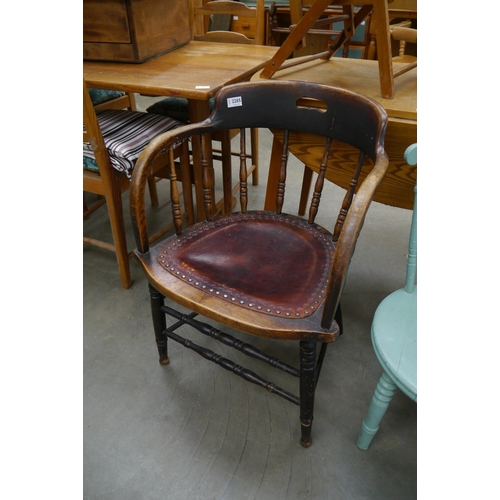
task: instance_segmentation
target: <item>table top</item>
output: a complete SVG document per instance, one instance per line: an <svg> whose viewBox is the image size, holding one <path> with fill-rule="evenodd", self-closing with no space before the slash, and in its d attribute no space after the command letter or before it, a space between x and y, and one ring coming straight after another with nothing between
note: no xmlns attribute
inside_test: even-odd
<svg viewBox="0 0 500 500"><path fill-rule="evenodd" d="M134 92L150 95L182 97L197 100L206 100L214 96L224 86L249 79L253 74L263 68L268 60L272 58L279 47L193 41L175 50L140 64L128 63L83 61L83 70L85 81L89 87Z"/></svg>
<svg viewBox="0 0 500 500"><path fill-rule="evenodd" d="M417 68L407 72L395 78L395 93L393 99L383 98L380 92L379 70L377 61L334 57L327 61L319 59L278 71L271 79L297 80L320 83L337 86L368 96L381 103L388 113L389 117L413 120L417 121ZM407 65L404 63L393 63L394 72ZM260 79L257 73L251 80L255 81Z"/></svg>

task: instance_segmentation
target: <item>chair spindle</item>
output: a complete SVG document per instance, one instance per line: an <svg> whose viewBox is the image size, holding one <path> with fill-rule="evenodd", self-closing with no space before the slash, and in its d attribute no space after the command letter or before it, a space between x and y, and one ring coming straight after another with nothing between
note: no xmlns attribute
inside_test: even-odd
<svg viewBox="0 0 500 500"><path fill-rule="evenodd" d="M174 145L170 145L167 152L170 169L169 175L170 179L170 192L172 208L172 212L174 224L176 230L176 234L180 235L182 231L182 214L180 206L180 199L178 186L177 181L177 177L175 165L174 154Z"/></svg>
<svg viewBox="0 0 500 500"><path fill-rule="evenodd" d="M310 208L308 221L310 224L314 223L317 214L322 192L324 186L324 182L328 159L330 151L332 140L331 138L328 138L326 142L319 173L316 181L315 188L312 198Z"/></svg>
<svg viewBox="0 0 500 500"><path fill-rule="evenodd" d="M206 155L206 151L209 151L210 143L211 138L205 134L201 134L201 145L200 149L201 155L201 163L203 175L203 191L204 205L206 217L207 220L212 220L214 214L212 194L215 185L214 176L214 171L213 166L210 166Z"/></svg>
<svg viewBox="0 0 500 500"><path fill-rule="evenodd" d="M284 199L285 190L286 174L288 160L289 148L289 130L284 130L283 147L282 152L280 169L279 174L277 194L276 205L276 214L281 216Z"/></svg>
<svg viewBox="0 0 500 500"><path fill-rule="evenodd" d="M358 183L359 178L365 158L365 154L361 152L358 160L358 164L355 172L351 180L349 188L346 193L343 202L334 230L333 241L337 242L351 204L354 197L355 189Z"/></svg>
<svg viewBox="0 0 500 500"><path fill-rule="evenodd" d="M246 159L247 161L246 146L246 130L243 128L241 128L240 133L240 198L241 212L246 214L247 210L248 193L247 186L247 175L248 177Z"/></svg>

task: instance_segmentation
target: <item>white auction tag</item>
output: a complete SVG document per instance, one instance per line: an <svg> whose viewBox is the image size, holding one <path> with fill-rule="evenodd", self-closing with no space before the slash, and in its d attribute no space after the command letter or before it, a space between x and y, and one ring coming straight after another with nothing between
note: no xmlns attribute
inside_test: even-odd
<svg viewBox="0 0 500 500"><path fill-rule="evenodd" d="M228 98L227 101L228 108L240 106L242 106L242 98L240 97L230 97L232 98Z"/></svg>

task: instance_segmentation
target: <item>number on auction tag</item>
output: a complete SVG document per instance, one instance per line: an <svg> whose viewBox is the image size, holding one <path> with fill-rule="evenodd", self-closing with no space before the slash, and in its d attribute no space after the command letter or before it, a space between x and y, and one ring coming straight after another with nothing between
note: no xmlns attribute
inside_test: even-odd
<svg viewBox="0 0 500 500"><path fill-rule="evenodd" d="M240 97L231 97L233 98L228 98L227 101L228 108L240 106L242 106L242 98Z"/></svg>

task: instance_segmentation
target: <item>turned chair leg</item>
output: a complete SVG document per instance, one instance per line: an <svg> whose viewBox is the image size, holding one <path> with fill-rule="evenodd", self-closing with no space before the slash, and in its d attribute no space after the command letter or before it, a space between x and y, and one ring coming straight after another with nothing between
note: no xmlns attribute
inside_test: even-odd
<svg viewBox="0 0 500 500"><path fill-rule="evenodd" d="M384 371L377 385L366 416L362 423L362 427L358 437L357 443L358 449L367 450L373 438L378 431L380 422L388 407L396 389L396 386L387 374Z"/></svg>
<svg viewBox="0 0 500 500"><path fill-rule="evenodd" d="M149 284L151 308L154 329L158 351L160 364L164 366L169 364L167 338L165 334L166 324L166 318L161 308L164 304L164 296Z"/></svg>
<svg viewBox="0 0 500 500"><path fill-rule="evenodd" d="M314 400L316 380L316 347L317 343L313 341L300 341L300 411L301 435L300 444L306 448L310 447L312 443L311 432L313 418Z"/></svg>

